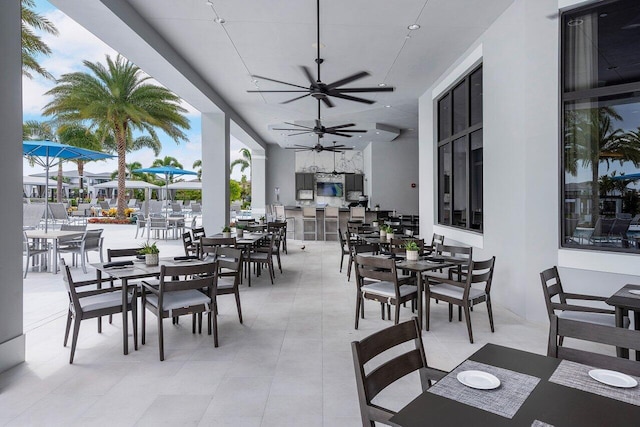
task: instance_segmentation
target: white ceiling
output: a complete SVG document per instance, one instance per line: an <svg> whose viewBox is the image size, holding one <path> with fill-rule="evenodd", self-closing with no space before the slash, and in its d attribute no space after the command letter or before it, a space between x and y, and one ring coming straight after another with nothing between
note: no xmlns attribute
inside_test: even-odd
<svg viewBox="0 0 640 427"><path fill-rule="evenodd" d="M335 108L322 108L322 119L329 124L356 123L358 129L373 129L361 138L351 137L348 143L358 141L357 148L363 148L372 138L376 123L399 128L403 138L417 139L418 115L418 98L514 0L321 0L321 55L325 61L321 69L323 82L328 83L363 70L372 74L347 87L375 86L383 82L396 88L393 93L355 94L377 101L372 106L333 98ZM316 0L213 0L213 7L204 0L128 0L131 5L265 141L283 146L315 141L315 137L289 138L269 128L289 122L307 123L316 117L317 101L310 97L284 105L279 103L300 94L258 94L245 92L257 88L249 75L254 74L305 86L309 85L298 66L305 65L312 69L315 76ZM268 90L288 88L283 85L261 80L258 88ZM415 31L408 30L407 26L416 22L422 27ZM68 0L60 2L72 7L81 2ZM225 20L224 24L215 23L216 14ZM322 142L339 140L327 135Z"/></svg>

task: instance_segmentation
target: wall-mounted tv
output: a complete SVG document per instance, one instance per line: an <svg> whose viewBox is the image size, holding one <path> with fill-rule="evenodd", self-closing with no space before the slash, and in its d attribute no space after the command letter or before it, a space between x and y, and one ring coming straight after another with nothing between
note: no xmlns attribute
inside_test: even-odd
<svg viewBox="0 0 640 427"><path fill-rule="evenodd" d="M343 183L325 182L317 182L317 196L334 197L343 197Z"/></svg>

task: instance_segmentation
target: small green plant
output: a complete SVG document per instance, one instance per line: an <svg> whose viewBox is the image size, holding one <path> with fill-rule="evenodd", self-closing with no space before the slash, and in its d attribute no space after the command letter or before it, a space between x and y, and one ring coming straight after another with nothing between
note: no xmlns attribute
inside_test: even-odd
<svg viewBox="0 0 640 427"><path fill-rule="evenodd" d="M387 233L392 233L394 232L393 228L389 225L384 225L379 228Z"/></svg>
<svg viewBox="0 0 640 427"><path fill-rule="evenodd" d="M262 216L258 219L262 222L264 222L266 220L265 216Z"/></svg>
<svg viewBox="0 0 640 427"><path fill-rule="evenodd" d="M151 245L148 241L142 245L142 246L138 253L142 255L151 254L159 254L159 249L154 241Z"/></svg>
<svg viewBox="0 0 640 427"><path fill-rule="evenodd" d="M243 230L245 229L245 225L242 225L238 224L237 226L236 224L236 229L239 230Z"/></svg>
<svg viewBox="0 0 640 427"><path fill-rule="evenodd" d="M410 241L406 243L405 246L406 251L419 251L419 247L415 241Z"/></svg>
<svg viewBox="0 0 640 427"><path fill-rule="evenodd" d="M229 226L225 226L224 228L223 226L222 232L231 232L231 228Z"/></svg>

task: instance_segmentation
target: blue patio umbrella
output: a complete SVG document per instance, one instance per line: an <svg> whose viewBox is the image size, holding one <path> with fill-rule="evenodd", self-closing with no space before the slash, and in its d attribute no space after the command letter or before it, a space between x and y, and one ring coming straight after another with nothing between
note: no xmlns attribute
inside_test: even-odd
<svg viewBox="0 0 640 427"><path fill-rule="evenodd" d="M165 179L166 193L168 196L168 185L171 180L173 176L186 175L197 175L197 172L185 170L176 167L170 166L159 166L157 167L143 168L141 169L133 170L133 172L146 173L163 174Z"/></svg>
<svg viewBox="0 0 640 427"><path fill-rule="evenodd" d="M614 180L635 180L640 179L640 173L635 173L631 174L628 174L615 176L610 179Z"/></svg>
<svg viewBox="0 0 640 427"><path fill-rule="evenodd" d="M48 200L49 178L49 170L52 166L56 166L61 162L67 160L83 160L88 161L101 160L114 157L113 155L55 142L46 140L25 140L23 143L23 155L31 160L35 163L45 168L45 195L45 232L48 232Z"/></svg>

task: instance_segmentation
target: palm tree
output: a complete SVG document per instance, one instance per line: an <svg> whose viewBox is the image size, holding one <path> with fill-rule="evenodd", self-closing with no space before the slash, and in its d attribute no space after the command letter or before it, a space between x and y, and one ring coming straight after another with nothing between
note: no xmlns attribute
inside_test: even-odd
<svg viewBox="0 0 640 427"><path fill-rule="evenodd" d="M198 159L199 160L194 161L192 167L193 169L197 169L197 176L198 180L201 180L202 174L202 160Z"/></svg>
<svg viewBox="0 0 640 427"><path fill-rule="evenodd" d="M38 30L46 32L53 35L58 35L58 31L54 24L39 14L31 10L36 6L34 0L21 0L21 23L22 59L22 74L31 79L33 78L32 72L39 74L48 79L53 79L53 76L44 69L38 62L35 57L39 55L50 55L51 51L47 44L43 42L41 38L35 34L34 30Z"/></svg>
<svg viewBox="0 0 640 427"><path fill-rule="evenodd" d="M106 65L86 61L82 63L91 72L76 72L63 75L58 81L58 85L45 94L55 97L44 109L44 115L54 115L64 122L87 120L91 122L90 127L102 136L105 148L114 150L118 157L118 189L117 216L123 219L126 206L125 195L125 185L126 153L142 147L152 148L157 155L161 146L155 129L160 129L177 143L187 138L183 130L189 129L189 122L184 114L187 110L179 105L180 98L165 88L148 83L150 77L144 75L140 68L118 55L115 60L106 55ZM133 138L133 130L149 134ZM107 136L112 136L113 146L109 145Z"/></svg>
<svg viewBox="0 0 640 427"><path fill-rule="evenodd" d="M32 140L41 140L58 141L58 129L55 121L45 121L29 120L23 123L23 139ZM56 200L58 203L62 201L63 165L63 161L61 159L58 163L56 194ZM29 160L30 165L33 166L34 162ZM48 193L47 195L44 197L48 197Z"/></svg>
<svg viewBox="0 0 640 427"><path fill-rule="evenodd" d="M102 147L99 137L87 127L80 124L71 124L61 126L58 132L60 142L65 144L96 151L100 151ZM77 164L77 168L79 179L79 187L82 191L84 189L83 184L84 166L87 160L71 160Z"/></svg>
<svg viewBox="0 0 640 427"><path fill-rule="evenodd" d="M245 148L242 148L238 151L242 154L242 158L237 159L230 163L230 173L232 173L235 166L240 165L241 172L244 172L246 169L251 167L251 153L249 149Z"/></svg>
<svg viewBox="0 0 640 427"><path fill-rule="evenodd" d="M613 107L601 107L592 109L569 112L565 117L565 170L572 174L577 175L579 162L583 167L591 167L592 177L592 203L591 210L592 224L596 221L599 214L599 191L598 187L599 175L599 165L603 160L609 168L611 161L618 161L621 165L626 161L631 161L636 166L640 165L640 138L633 137L633 133L624 133L620 128L614 129L613 120L622 120L622 118Z"/></svg>

